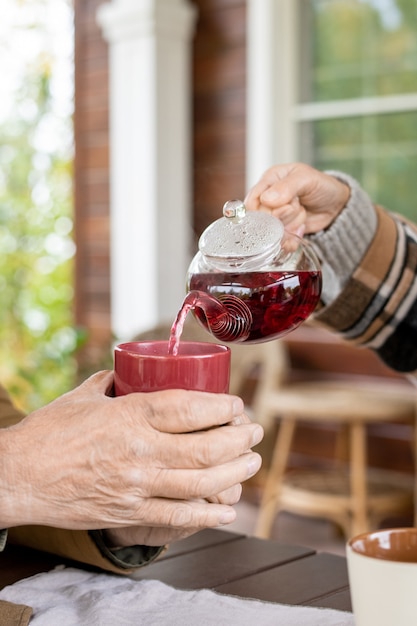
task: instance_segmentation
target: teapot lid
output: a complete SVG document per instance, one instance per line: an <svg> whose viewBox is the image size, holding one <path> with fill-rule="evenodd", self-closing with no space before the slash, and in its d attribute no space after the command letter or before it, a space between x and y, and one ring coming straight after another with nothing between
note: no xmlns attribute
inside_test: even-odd
<svg viewBox="0 0 417 626"><path fill-rule="evenodd" d="M240 200L230 200L223 205L223 217L217 220L207 227L199 239L199 250L205 257L209 257L221 265L225 262L243 264L249 261L263 259L275 252L279 252L280 245L284 234L284 227L281 221L274 217L269 213L251 211L247 212L244 203Z"/></svg>

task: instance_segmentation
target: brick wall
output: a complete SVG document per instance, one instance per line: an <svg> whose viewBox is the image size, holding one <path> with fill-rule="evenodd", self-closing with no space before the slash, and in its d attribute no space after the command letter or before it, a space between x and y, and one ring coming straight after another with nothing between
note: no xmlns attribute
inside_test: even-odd
<svg viewBox="0 0 417 626"><path fill-rule="evenodd" d="M193 104L194 108L194 221L195 231L198 236L210 222L220 217L223 204L228 199L244 197L245 191L246 57L246 2L242 0L196 0L198 11L197 29L194 44L194 63L193 68L194 90Z"/></svg>
<svg viewBox="0 0 417 626"><path fill-rule="evenodd" d="M76 294L75 307L76 323L87 330L88 340L86 354L93 362L100 358L102 350L107 350L110 343L110 261L109 238L109 146L108 119L108 71L107 48L95 19L96 10L103 0L75 0L75 114L74 119L75 141L75 214L77 251L76 262Z"/></svg>

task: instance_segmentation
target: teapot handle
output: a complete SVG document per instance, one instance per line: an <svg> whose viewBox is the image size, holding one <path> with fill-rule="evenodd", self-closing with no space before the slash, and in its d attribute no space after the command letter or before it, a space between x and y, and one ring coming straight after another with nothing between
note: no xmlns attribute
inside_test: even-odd
<svg viewBox="0 0 417 626"><path fill-rule="evenodd" d="M252 313L246 304L239 297L232 295L226 295L216 298L205 292L197 290L192 290L185 297L183 304L171 329L169 348L170 353L175 354L175 347L179 342L186 316L190 310L200 309L204 315L207 328L212 335L223 342L237 342L243 341L249 336L252 325Z"/></svg>

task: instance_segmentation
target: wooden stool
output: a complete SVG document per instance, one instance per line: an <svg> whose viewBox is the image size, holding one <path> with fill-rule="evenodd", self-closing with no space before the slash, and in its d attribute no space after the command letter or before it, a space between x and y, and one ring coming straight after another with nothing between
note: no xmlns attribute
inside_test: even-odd
<svg viewBox="0 0 417 626"><path fill-rule="evenodd" d="M321 381L295 384L268 390L258 399L255 414L261 416L262 423L268 423L278 415L282 416L269 470L267 475L255 534L260 537L269 537L275 516L280 509L304 515L327 518L337 523L348 537L375 527L385 517L409 512L413 505L414 480L402 474L380 470L370 471L367 466L366 425L377 422L414 421L416 412L416 397L413 389L397 384L355 384L348 382ZM347 450L347 464L341 465L333 471L302 471L286 472L294 432L299 421L320 423L331 422L345 427L348 439L343 442Z"/></svg>

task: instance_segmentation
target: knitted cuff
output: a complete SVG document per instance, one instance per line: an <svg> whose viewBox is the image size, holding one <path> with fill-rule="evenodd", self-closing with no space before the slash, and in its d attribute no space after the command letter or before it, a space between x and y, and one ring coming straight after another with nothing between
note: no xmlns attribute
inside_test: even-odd
<svg viewBox="0 0 417 626"><path fill-rule="evenodd" d="M158 546L158 547L138 545L119 548L112 548L108 547L105 541L101 530L92 530L88 532L95 542L102 554L114 564L123 569L127 569L141 567L156 559L166 548L165 546Z"/></svg>
<svg viewBox="0 0 417 626"><path fill-rule="evenodd" d="M7 538L7 533L8 535L7 529L1 529L0 532L0 552L4 550L6 544Z"/></svg>
<svg viewBox="0 0 417 626"><path fill-rule="evenodd" d="M326 173L333 176L350 187L351 193L348 203L335 220L328 228L312 235L306 236L312 244L322 263L323 280L322 301L327 304L334 300L341 292L354 271L360 263L374 236L377 228L377 215L372 201L356 180L345 173L334 171L327 171Z"/></svg>

